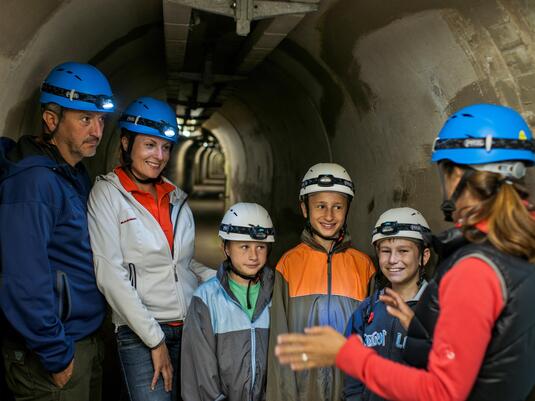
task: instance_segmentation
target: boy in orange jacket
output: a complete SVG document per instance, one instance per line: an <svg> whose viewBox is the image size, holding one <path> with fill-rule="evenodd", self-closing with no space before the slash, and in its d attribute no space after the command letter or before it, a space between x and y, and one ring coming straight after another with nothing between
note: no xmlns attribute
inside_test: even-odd
<svg viewBox="0 0 535 401"><path fill-rule="evenodd" d="M301 243L284 254L277 265L271 315L271 325L267 391L267 401L340 401L343 385L342 376L338 370L329 368L300 372L293 372L287 367L280 366L274 356L277 334L289 332L302 332L305 327L328 325L343 333L348 320L358 305L367 295L368 281L376 270L367 255L351 247L350 239L346 225L348 210L354 194L353 182L343 166L332 163L320 163L311 167L303 178L300 193L300 208L306 220Z"/></svg>

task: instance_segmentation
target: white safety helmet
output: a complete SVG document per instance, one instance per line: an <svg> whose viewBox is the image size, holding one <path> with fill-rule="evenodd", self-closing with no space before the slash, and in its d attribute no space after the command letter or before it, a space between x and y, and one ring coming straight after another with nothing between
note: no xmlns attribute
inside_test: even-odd
<svg viewBox="0 0 535 401"><path fill-rule="evenodd" d="M378 241L385 238L407 238L425 241L423 234L432 232L426 220L420 212L412 208L406 207L390 209L383 213L379 218L372 233L372 246Z"/></svg>
<svg viewBox="0 0 535 401"><path fill-rule="evenodd" d="M231 206L224 216L219 229L219 237L224 240L241 241L275 242L275 234L272 221L268 213L265 208L255 203L245 203L241 202Z"/></svg>
<svg viewBox="0 0 535 401"><path fill-rule="evenodd" d="M329 191L342 193L348 195L352 198L354 197L354 185L347 171L341 166L335 163L319 163L312 166L307 172L303 178L299 195L301 199L310 194L320 192Z"/></svg>

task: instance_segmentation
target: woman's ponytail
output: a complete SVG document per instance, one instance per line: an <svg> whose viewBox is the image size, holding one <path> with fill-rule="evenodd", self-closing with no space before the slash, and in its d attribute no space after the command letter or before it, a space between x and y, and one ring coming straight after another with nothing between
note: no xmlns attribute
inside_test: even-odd
<svg viewBox="0 0 535 401"><path fill-rule="evenodd" d="M486 220L488 225L488 233L486 237L493 246L505 253L523 258L533 263L535 262L535 220L531 214L532 208L528 203L528 194L526 190L520 183L505 179L499 174L477 170L470 178L467 186L481 201L478 205L469 210L464 217L463 228L467 239L473 242L481 242L485 238L474 226L482 220Z"/></svg>

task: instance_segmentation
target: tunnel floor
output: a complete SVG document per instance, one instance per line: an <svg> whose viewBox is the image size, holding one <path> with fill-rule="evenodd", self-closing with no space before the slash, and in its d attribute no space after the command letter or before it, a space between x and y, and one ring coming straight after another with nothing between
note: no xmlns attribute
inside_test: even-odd
<svg viewBox="0 0 535 401"><path fill-rule="evenodd" d="M194 258L198 261L212 268L217 268L224 258L220 245L220 240L218 236L218 228L224 213L224 201L221 199L213 199L197 198L194 197L187 202L192 210L194 216L196 228L195 233L195 253Z"/></svg>

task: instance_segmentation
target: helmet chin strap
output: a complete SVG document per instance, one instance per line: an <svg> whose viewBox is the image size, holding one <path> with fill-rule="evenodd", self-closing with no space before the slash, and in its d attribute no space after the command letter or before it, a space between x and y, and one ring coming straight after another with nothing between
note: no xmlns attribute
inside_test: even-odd
<svg viewBox="0 0 535 401"><path fill-rule="evenodd" d="M231 260L229 256L225 251L227 258L228 265L233 273L237 275L243 279L248 280L247 293L247 309L251 309L250 295L250 289L251 283L256 283L260 278L260 274L263 269L263 266L256 274L252 275L247 275L240 272L236 269Z"/></svg>
<svg viewBox="0 0 535 401"><path fill-rule="evenodd" d="M465 188L467 183L468 178L474 174L474 170L470 169L466 169L464 173L457 185L450 198L443 201L440 207L444 215L445 221L449 222L453 222L453 213L456 209L456 202Z"/></svg>
<svg viewBox="0 0 535 401"><path fill-rule="evenodd" d="M142 184L149 184L153 183L161 181L160 180L160 174L158 177L154 178L141 179L134 173L130 163L127 167L129 171L132 175L136 181Z"/></svg>

